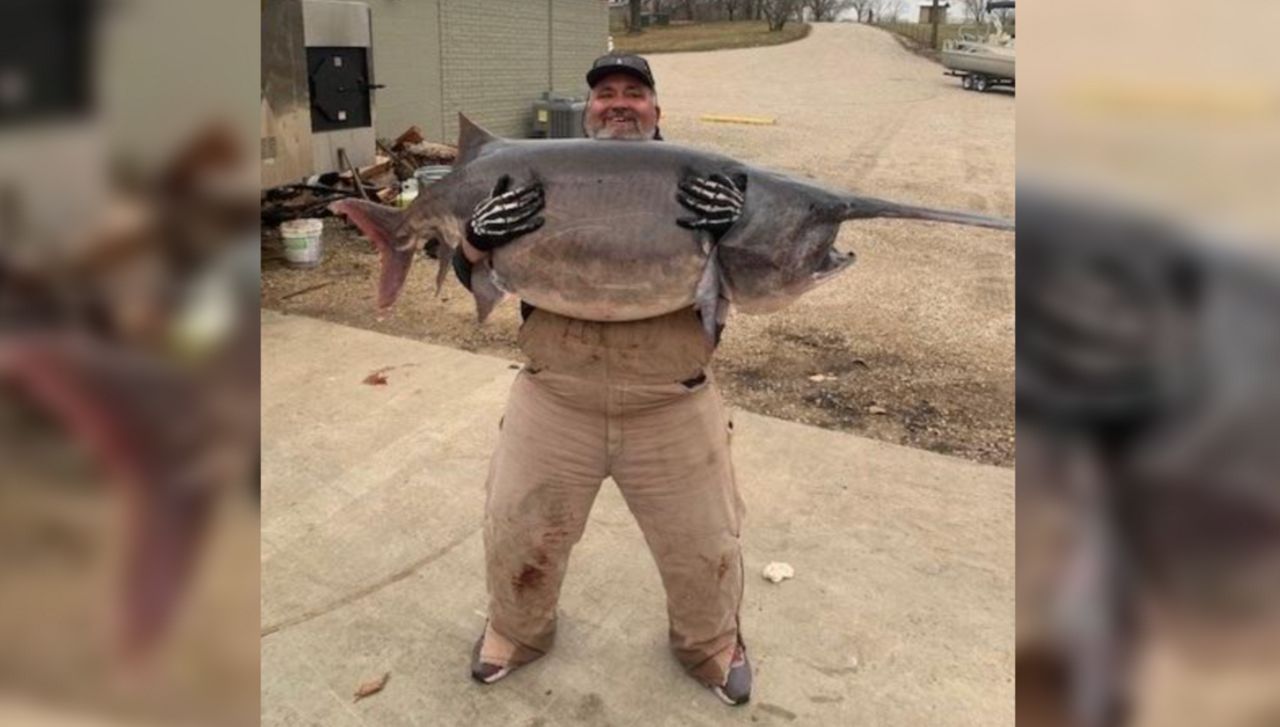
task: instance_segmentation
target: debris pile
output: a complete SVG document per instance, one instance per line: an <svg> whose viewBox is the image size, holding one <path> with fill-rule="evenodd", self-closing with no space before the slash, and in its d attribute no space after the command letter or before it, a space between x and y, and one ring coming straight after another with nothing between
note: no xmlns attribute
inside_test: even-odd
<svg viewBox="0 0 1280 727"><path fill-rule="evenodd" d="M303 181L262 190L261 200L261 220L264 226L275 226L288 220L329 216L327 204L348 197L358 197L386 204L395 204L418 169L429 165L452 165L458 153L454 146L426 141L417 126L412 126L394 140L378 139L375 163L356 169L340 151L340 170L312 176Z"/></svg>
<svg viewBox="0 0 1280 727"><path fill-rule="evenodd" d="M412 126L398 137L390 146L384 141L379 142L381 152L390 156L408 161L412 166L408 175L412 177L412 170L422 166L435 165L452 165L456 159L457 151L455 146L425 141L418 127Z"/></svg>

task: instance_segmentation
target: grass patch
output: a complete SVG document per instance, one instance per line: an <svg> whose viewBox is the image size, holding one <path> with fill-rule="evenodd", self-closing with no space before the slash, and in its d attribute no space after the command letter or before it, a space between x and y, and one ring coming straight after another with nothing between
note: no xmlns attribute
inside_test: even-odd
<svg viewBox="0 0 1280 727"><path fill-rule="evenodd" d="M810 28L809 24L789 22L780 32L769 32L766 21L725 21L723 22L694 23L665 26L651 26L638 35L629 35L624 31L614 32L615 51L643 54L655 53L701 51L774 45L795 41L808 35Z"/></svg>

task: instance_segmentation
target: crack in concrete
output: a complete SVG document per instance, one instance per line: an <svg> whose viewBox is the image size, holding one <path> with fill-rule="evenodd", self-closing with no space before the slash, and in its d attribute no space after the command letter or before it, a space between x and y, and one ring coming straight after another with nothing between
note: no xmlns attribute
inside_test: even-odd
<svg viewBox="0 0 1280 727"><path fill-rule="evenodd" d="M408 577L447 554L482 530L478 527L466 533L433 552L414 562L402 569L376 582L352 592L323 606L277 622L263 628L259 635L261 639L289 628L310 621L354 603Z"/></svg>

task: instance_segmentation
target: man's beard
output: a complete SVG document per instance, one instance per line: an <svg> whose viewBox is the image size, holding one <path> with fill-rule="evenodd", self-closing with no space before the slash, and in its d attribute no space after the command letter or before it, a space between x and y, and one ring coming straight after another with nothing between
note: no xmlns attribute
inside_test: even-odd
<svg viewBox="0 0 1280 727"><path fill-rule="evenodd" d="M645 128L635 117L619 117L631 122L628 126L616 126L609 123L608 118L602 119L598 125L586 124L586 132L589 137L600 140L648 140L653 138L657 127Z"/></svg>

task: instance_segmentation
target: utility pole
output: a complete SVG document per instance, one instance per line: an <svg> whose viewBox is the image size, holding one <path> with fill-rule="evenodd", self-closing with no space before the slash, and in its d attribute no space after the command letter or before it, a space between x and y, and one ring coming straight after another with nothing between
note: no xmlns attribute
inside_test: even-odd
<svg viewBox="0 0 1280 727"><path fill-rule="evenodd" d="M637 34L642 32L641 27L641 0L629 0L629 12L630 18L628 34Z"/></svg>
<svg viewBox="0 0 1280 727"><path fill-rule="evenodd" d="M931 47L935 50L939 49L938 43L939 21L938 11L939 9L938 0L932 0L931 16L932 28L932 42Z"/></svg>

